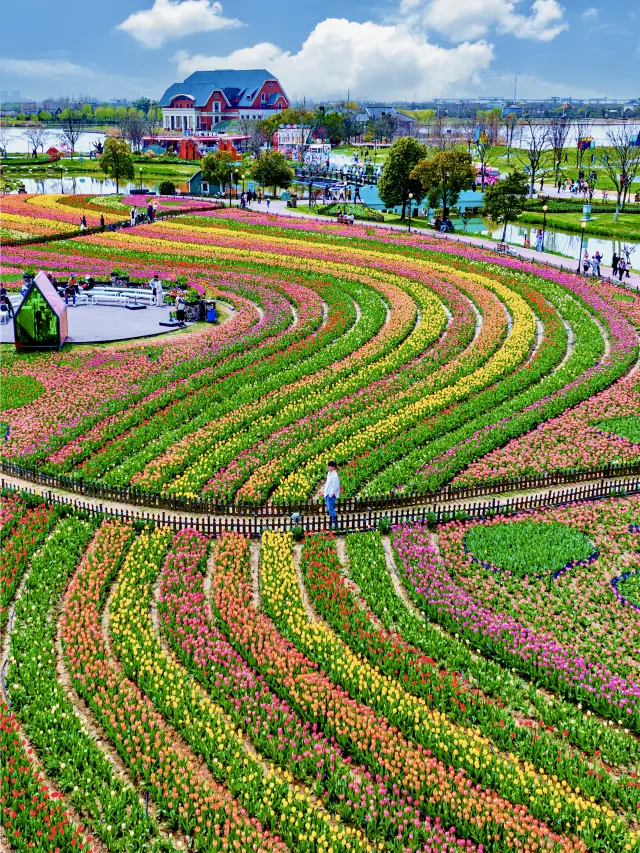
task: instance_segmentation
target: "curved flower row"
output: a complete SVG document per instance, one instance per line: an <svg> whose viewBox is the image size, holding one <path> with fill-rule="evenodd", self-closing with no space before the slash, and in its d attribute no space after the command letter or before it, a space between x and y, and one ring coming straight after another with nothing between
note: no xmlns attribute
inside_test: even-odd
<svg viewBox="0 0 640 853"><path fill-rule="evenodd" d="M331 811L363 830L372 842L381 841L402 849L416 850L427 844L432 853L474 848L470 841L463 846L452 831L444 832L438 820L423 819L409 792L372 776L365 767L354 765L332 740L328 740L318 729L302 719L269 689L264 678L253 671L219 631L209 623L204 606L204 560L208 545L207 539L192 531L186 531L174 537L173 552L164 567L160 592L160 608L172 644L186 665L197 675L209 692L247 733L260 753L278 766L286 768L298 779L313 786L313 791ZM237 549L232 538L227 537L216 551L213 571L228 561L246 561L249 553Z"/></svg>
<svg viewBox="0 0 640 853"><path fill-rule="evenodd" d="M227 560L213 575L212 601L231 642L266 678L269 685L278 693L293 703L306 719L317 723L327 735L335 737L338 743L373 772L397 781L413 792L426 811L454 824L460 833L483 844L487 850L503 850L519 845L522 850L544 849L585 850L583 842L558 835L532 817L524 805L513 805L492 791L475 785L462 769L456 771L448 758L446 764L435 758L430 751L406 738L387 720L337 686L304 654L279 634L272 624L251 606L252 597L246 577L239 575L235 562ZM290 537L265 532L263 543L262 565L271 579L284 565L290 571ZM227 537L238 550L246 549L246 543L238 536ZM442 742L440 749L449 751L453 759L454 744ZM285 606L283 599L279 597L277 607ZM315 636L320 637L320 629L316 626Z"/></svg>
<svg viewBox="0 0 640 853"><path fill-rule="evenodd" d="M553 689L587 703L598 712L636 730L640 730L640 686L634 661L638 640L637 619L632 609L621 606L611 587L610 579L635 568L640 559L636 551L636 535L629 530L637 518L638 497L625 500L609 500L531 514L533 521L559 521L586 534L598 550L599 559L588 566L575 567L549 584L534 579L510 582L472 562L462 543L469 524L454 522L441 529L439 541L443 557L437 555L427 531L420 526L397 529L394 542L403 571L419 605L436 620L472 639L485 651L534 676ZM517 522L517 518L485 523L501 525ZM580 612L576 617L575 602L579 602Z"/></svg>

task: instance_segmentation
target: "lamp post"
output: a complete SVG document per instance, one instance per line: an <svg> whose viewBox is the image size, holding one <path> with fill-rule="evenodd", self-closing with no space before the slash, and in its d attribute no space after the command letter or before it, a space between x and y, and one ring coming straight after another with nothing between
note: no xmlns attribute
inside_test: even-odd
<svg viewBox="0 0 640 853"><path fill-rule="evenodd" d="M543 219L542 242L542 251L544 252L545 241L546 237L546 217L548 206L545 204L543 207Z"/></svg>
<svg viewBox="0 0 640 853"><path fill-rule="evenodd" d="M584 230L586 227L587 222L583 220L581 223L581 237L579 254L577 268L577 272L579 275L581 270L582 252L584 234Z"/></svg>
<svg viewBox="0 0 640 853"><path fill-rule="evenodd" d="M242 191L244 194L245 188L245 175L244 172L241 176L242 180Z"/></svg>
<svg viewBox="0 0 640 853"><path fill-rule="evenodd" d="M142 167L139 167L139 188L142 189Z"/></svg>
<svg viewBox="0 0 640 853"><path fill-rule="evenodd" d="M64 168L62 167L60 167L61 183L61 193L64 194L64 187L63 180Z"/></svg>
<svg viewBox="0 0 640 853"><path fill-rule="evenodd" d="M410 234L411 230L411 221L412 207L413 193L409 193L409 218L408 231Z"/></svg>

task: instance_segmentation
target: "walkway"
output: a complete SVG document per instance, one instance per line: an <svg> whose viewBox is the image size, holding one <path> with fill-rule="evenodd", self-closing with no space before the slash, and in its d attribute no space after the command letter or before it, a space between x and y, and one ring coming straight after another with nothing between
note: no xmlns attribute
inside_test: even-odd
<svg viewBox="0 0 640 853"><path fill-rule="evenodd" d="M570 258L544 253L539 253L534 249L526 249L522 247L510 247L510 257L548 265L569 272L576 272L576 262ZM460 234L441 234L430 228L415 227L415 219L412 223L412 231L436 239L469 244L496 253L497 242L470 235ZM301 218L336 222L335 217L322 216L287 208L285 201L272 200L268 212L265 203L259 205L254 203L249 212L255 212L275 214L292 218ZM407 227L383 223L365 222L356 222L360 225L402 232L407 232ZM633 271L630 277L624 279L624 286L640 291L640 274ZM604 278L611 278L611 268L603 265L601 269ZM617 277L614 282L619 283Z"/></svg>
<svg viewBox="0 0 640 853"><path fill-rule="evenodd" d="M440 520L445 515L461 511L472 517L483 517L488 513L513 512L560 505L588 499L596 499L640 492L640 476L625 476L581 482L563 487L554 486L526 491L489 495L471 500L440 501L393 509L350 511L337 511L342 532L375 529L383 519L395 524L424 520L428 512ZM80 494L35 483L10 474L0 476L0 487L24 491L41 496L49 503L67 504L86 511L114 516L124 521L151 520L179 529L192 527L215 537L225 531L234 531L251 536L260 536L264 530L290 530L294 524L292 518L284 512L268 516L250 515L213 515L162 509L88 497ZM295 522L301 524L306 532L315 532L325 529L328 520L323 506L319 503L315 514L308 513Z"/></svg>

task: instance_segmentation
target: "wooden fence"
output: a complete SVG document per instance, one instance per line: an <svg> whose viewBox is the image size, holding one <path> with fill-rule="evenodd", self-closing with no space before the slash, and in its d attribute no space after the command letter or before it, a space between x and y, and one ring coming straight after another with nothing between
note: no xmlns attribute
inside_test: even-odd
<svg viewBox="0 0 640 853"><path fill-rule="evenodd" d="M437 503L421 507L397 507L389 510L343 511L339 513L339 531L345 533L378 529L382 521L391 525L409 523L440 523L456 518L482 519L498 514L508 514L570 504L577 502L640 493L640 476L625 483L623 488L617 481L607 480L542 494L508 498L504 502L496 498L485 502L457 503L448 507ZM21 489L1 478L0 487L36 494L48 503L66 506L76 511L85 512L95 517L106 516L125 522L149 522L168 527L175 531L186 528L193 528L208 536L217 537L226 532L233 532L249 537L259 538L265 530L286 531L299 525L306 534L328 530L328 516L318 514L307 516L301 513L294 517L281 511L268 517L258 515L231 517L227 516L197 515L107 507L102 504L55 493L50 491L36 492L33 488Z"/></svg>
<svg viewBox="0 0 640 853"><path fill-rule="evenodd" d="M0 459L0 473L17 477L50 489L59 489L84 497L155 510L168 510L195 514L266 519L270 520L296 512L306 516L323 516L325 512L324 504L319 499L278 505L267 503L257 505L221 503L201 498L195 499L146 491L133 486L119 487L99 482L87 482L64 475L49 474L34 468L25 467ZM469 486L445 486L437 491L417 493L397 494L379 498L348 498L338 501L338 511L343 514L364 514L377 511L388 512L409 507L421 507L465 501L484 496L543 489L640 475L640 462L623 465L611 465L570 473L561 472Z"/></svg>

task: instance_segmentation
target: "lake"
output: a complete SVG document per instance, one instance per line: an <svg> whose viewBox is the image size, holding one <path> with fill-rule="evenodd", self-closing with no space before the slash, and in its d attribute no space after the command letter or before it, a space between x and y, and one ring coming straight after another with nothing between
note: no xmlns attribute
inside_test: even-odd
<svg viewBox="0 0 640 853"><path fill-rule="evenodd" d="M27 128L16 127L4 128L7 135L7 153L15 153L30 154L32 150L32 146L24 135ZM103 143L106 138L104 132L91 130L82 133L76 145L76 151L86 153L92 150L93 144L99 142ZM49 136L47 142L44 147L45 151L50 147L58 147L60 143L61 127L52 127L48 129Z"/></svg>

